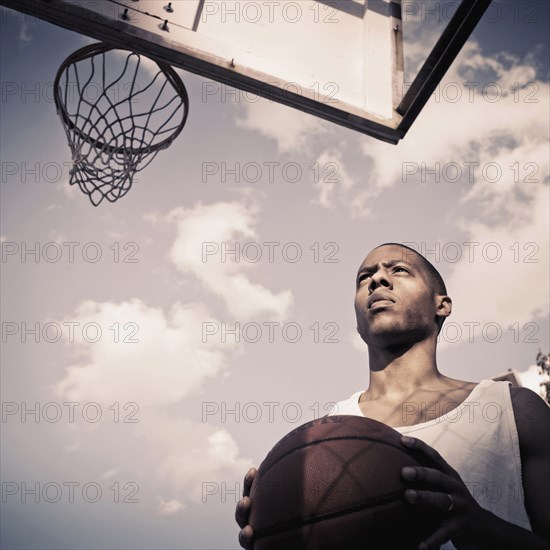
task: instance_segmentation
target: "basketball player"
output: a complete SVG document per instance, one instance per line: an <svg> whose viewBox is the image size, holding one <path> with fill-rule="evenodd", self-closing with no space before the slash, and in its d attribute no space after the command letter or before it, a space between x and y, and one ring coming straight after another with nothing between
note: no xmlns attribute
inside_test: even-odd
<svg viewBox="0 0 550 550"><path fill-rule="evenodd" d="M421 550L441 548L450 549L547 550L550 546L550 409L540 397L525 387L510 387L508 383L485 380L478 384L446 377L438 371L436 360L437 336L446 317L451 314L452 304L440 274L424 257L407 247L391 243L374 248L358 270L355 303L358 332L369 348L370 383L367 390L337 404L331 414L351 414L368 417L387 424L403 434L401 444L434 459L439 468L405 467L400 474L409 487L404 495L410 506L422 507L428 515L431 510L445 510L445 519L437 530L420 544ZM236 519L240 527L239 542L245 548L253 547L253 532L248 520L250 509L249 491L256 471L252 469L246 474L243 495L236 508ZM522 289L510 288L510 294Z"/></svg>

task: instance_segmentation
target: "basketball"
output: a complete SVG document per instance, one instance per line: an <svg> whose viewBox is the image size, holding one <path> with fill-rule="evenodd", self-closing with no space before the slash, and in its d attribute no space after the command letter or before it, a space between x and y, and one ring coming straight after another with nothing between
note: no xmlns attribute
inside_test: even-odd
<svg viewBox="0 0 550 550"><path fill-rule="evenodd" d="M441 521L441 515L416 508L405 501L404 492L407 487L400 477L402 467L420 465L418 461L400 442L400 434L384 424L370 419L353 416L330 416L302 425L291 432L275 445L260 466L250 492L251 503L250 523L254 531L254 550L306 549L311 550L345 550L416 549L421 541L435 530Z"/></svg>

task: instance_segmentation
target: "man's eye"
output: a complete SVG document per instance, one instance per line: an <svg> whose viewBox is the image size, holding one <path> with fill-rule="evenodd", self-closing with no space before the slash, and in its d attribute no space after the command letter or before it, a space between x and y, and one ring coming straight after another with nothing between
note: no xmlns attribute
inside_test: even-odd
<svg viewBox="0 0 550 550"><path fill-rule="evenodd" d="M367 273L363 273L363 274L359 276L358 281L358 283L360 283L364 280L370 277L371 275Z"/></svg>
<svg viewBox="0 0 550 550"><path fill-rule="evenodd" d="M404 268L399 266L395 266L393 271L395 272L399 272L400 271L408 273L408 270Z"/></svg>

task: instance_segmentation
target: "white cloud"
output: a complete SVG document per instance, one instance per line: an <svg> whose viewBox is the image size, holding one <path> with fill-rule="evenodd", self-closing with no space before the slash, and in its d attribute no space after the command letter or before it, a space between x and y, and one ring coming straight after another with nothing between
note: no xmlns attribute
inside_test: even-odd
<svg viewBox="0 0 550 550"><path fill-rule="evenodd" d="M292 292L288 290L275 293L260 284L253 283L245 273L254 269L254 264L246 260L249 256L242 251L247 242L253 242L261 247L255 227L258 209L253 206L248 208L242 204L234 202L206 205L198 204L191 209L178 208L172 211L167 217L177 224L177 236L171 250L171 259L181 271L194 274L207 290L223 300L228 311L238 319L250 319L260 314L264 314L275 319L282 320L288 316L293 302ZM234 249L235 245L240 247L237 255L223 255L224 250Z"/></svg>
<svg viewBox="0 0 550 550"><path fill-rule="evenodd" d="M176 303L168 314L136 299L128 302L117 303L84 301L68 319L75 323L73 346L79 361L68 368L65 377L54 386L59 396L68 402L99 403L105 417L112 418L113 404L120 403L120 422L124 422L125 446L116 445L109 453L110 462L116 461L117 467L104 469L101 478L136 475L145 471L149 473L148 482L142 486L144 492L152 490L161 495L157 510L159 514L168 515L182 511L188 503L201 501L204 481L240 479L251 465L251 459L240 458L238 446L229 432L209 423L196 422L176 415L174 407L213 378L221 376L229 369L228 355L238 347L233 343L221 343L219 338L202 342L201 323L211 318L204 305ZM119 422L96 423L71 423L69 428L73 446L67 450L87 456L99 435L103 446L120 441ZM95 338L96 330L81 331L85 323L95 323L102 328L101 338ZM132 454L128 463L129 450L138 447L142 452ZM85 334L88 340L97 339L95 343L83 341L80 334ZM140 342L123 341L130 338ZM117 331L110 329L118 324Z"/></svg>
<svg viewBox="0 0 550 550"><path fill-rule="evenodd" d="M350 189L354 186L355 182L344 165L341 152L336 149L332 149L323 152L317 159L316 164L319 171L314 175L317 179L314 185L317 192L317 196L314 202L318 203L322 208L335 208L337 201L347 203L348 196Z"/></svg>
<svg viewBox="0 0 550 550"><path fill-rule="evenodd" d="M240 457L238 446L228 430L209 423L200 423L177 415L175 407L209 381L225 377L229 368L229 355L241 348L230 341L226 343L219 338L203 338L202 327L204 322L219 323L204 305L175 303L168 313L137 299L124 302L82 302L71 315L65 315L65 321L76 323L70 350L75 351L75 359L54 389L67 401L101 403L105 411L115 403L135 403L139 405L138 422L128 425L127 437L132 439L126 445L138 445L147 451L127 465L123 453L111 455L121 473L148 471L151 475L145 491L154 490L159 497L156 509L160 515L177 514L191 502L201 502L205 482L233 484L240 481L251 464L251 460ZM178 232L171 253L172 259L181 271L192 274L204 283L206 290L224 298L231 313L250 315L265 311L275 317L284 317L291 306L292 296L288 290L275 294L258 284L253 284L243 272L254 268L249 264L232 262L202 263L202 241L222 242L238 237L256 239L256 210L236 203L219 203L213 205L173 210L167 218L176 223ZM85 453L94 440L85 437L96 429L96 424L83 424L75 427L73 452ZM102 441L116 440L116 430L102 425L101 430ZM110 475L108 465L103 471Z"/></svg>
<svg viewBox="0 0 550 550"><path fill-rule="evenodd" d="M116 241L122 241L126 236L122 233L119 231L113 230L109 230L111 231L106 231L106 236Z"/></svg>
<svg viewBox="0 0 550 550"><path fill-rule="evenodd" d="M549 244L548 229L550 221L547 208L549 196L547 187L540 185L532 191L533 195L527 205L508 196L509 204L503 207L504 217L498 224L463 219L462 228L466 236L464 242L480 243L477 247L469 246L472 253L471 262L465 246L461 261L456 264L446 284L454 302L453 313L450 320L463 326L465 322L476 322L482 324L497 322L505 332L509 326L518 323L522 327L527 322L547 315L549 311L550 291L546 283L549 270ZM468 331L463 330L463 338L468 338ZM500 253L500 259L495 261Z"/></svg>
<svg viewBox="0 0 550 550"><path fill-rule="evenodd" d="M200 387L205 380L219 375L228 368L227 355L236 346L230 342L223 343L218 339L210 338L202 342L202 322L216 322L203 305L175 303L167 316L160 308L148 306L138 299L129 301L120 303L87 301L80 304L74 315L68 316L66 321L79 323L74 330L74 344L81 357L79 363L68 367L66 375L56 386L57 392L72 401L96 401L100 403L137 402L141 406L166 406L177 402ZM84 341L97 339L97 326L101 331L101 337L94 343Z"/></svg>
<svg viewBox="0 0 550 550"><path fill-rule="evenodd" d="M159 515L173 515L183 510L186 506L180 501L174 498L167 500L162 499L164 498L159 498L158 511Z"/></svg>
<svg viewBox="0 0 550 550"><path fill-rule="evenodd" d="M240 481L252 463L250 459L239 457L239 448L229 432L206 423L199 423L171 416L161 410L153 414L149 413L137 427L139 435L145 439L147 448L152 450L156 458L155 477L163 487L170 487L171 493L179 495L179 499L189 502L201 502L205 491L205 484L219 487L221 481L227 482Z"/></svg>
<svg viewBox="0 0 550 550"><path fill-rule="evenodd" d="M311 149L314 139L327 132L327 123L316 117L303 112L262 98L258 101L253 103L246 103L244 107L244 115L236 119L237 126L258 132L262 135L276 141L280 153L294 153L298 151Z"/></svg>
<svg viewBox="0 0 550 550"><path fill-rule="evenodd" d="M150 212L143 215L143 220L149 223L154 226L156 226L159 221L161 221L161 217L159 213L157 212Z"/></svg>
<svg viewBox="0 0 550 550"><path fill-rule="evenodd" d="M540 373L539 367L536 365L530 365L526 370L518 372L519 377L522 385L532 390L538 394L542 397L546 394L540 384L546 380L547 380L547 377L543 377Z"/></svg>
<svg viewBox="0 0 550 550"><path fill-rule="evenodd" d="M483 55L477 43L469 41L403 140L396 146L371 139L363 141L363 152L372 162L372 167L364 181L367 189L357 194L354 201L355 207L368 208L369 202L387 188L398 185L421 184L422 162L427 168L444 167L448 162L460 165L464 183L477 183L482 176L482 170L487 163L497 161L496 156L501 156L503 176L498 184L503 185L514 177L509 165L527 158L541 167L539 175L543 174L548 162L547 150L550 88L547 83L536 80L535 64L531 56L521 59L505 53L492 58ZM469 182L469 169L465 162L479 163L478 167L473 167L475 179ZM520 82L519 92L513 85Z"/></svg>
<svg viewBox="0 0 550 550"><path fill-rule="evenodd" d="M22 21L20 28L19 38L20 42L24 44L26 43L30 43L32 40L28 23L24 21Z"/></svg>
<svg viewBox="0 0 550 550"><path fill-rule="evenodd" d="M53 229L48 232L48 236L49 242L53 242L57 244L61 245L69 240L62 232L61 232L57 230Z"/></svg>
<svg viewBox="0 0 550 550"><path fill-rule="evenodd" d="M55 183L53 187L55 191L61 195L61 196L56 197L63 202L57 203L50 203L45 209L49 211L51 210L62 209L67 205L73 204L82 198L82 194L78 186L69 184L69 178L67 178ZM72 166L72 161L68 153L65 166Z"/></svg>
<svg viewBox="0 0 550 550"><path fill-rule="evenodd" d="M102 473L100 477L102 479L109 479L116 475L118 473L118 469L114 468L112 468Z"/></svg>

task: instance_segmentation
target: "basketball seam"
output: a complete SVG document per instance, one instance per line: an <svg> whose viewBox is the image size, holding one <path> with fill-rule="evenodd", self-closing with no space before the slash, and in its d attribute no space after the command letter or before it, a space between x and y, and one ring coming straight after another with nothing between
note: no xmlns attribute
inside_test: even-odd
<svg viewBox="0 0 550 550"><path fill-rule="evenodd" d="M398 445L380 440L374 437L364 436L355 436L345 435L347 436L329 437L303 444L298 447L294 447L282 455L276 458L265 470L261 472L261 478L274 466L279 462L294 452L311 446L325 443L328 441L351 440L370 441L389 446L410 456L409 452Z"/></svg>
<svg viewBox="0 0 550 550"><path fill-rule="evenodd" d="M312 525L317 523L344 515L363 510L382 504L385 504L402 499L402 491L395 491L377 498L368 500L337 510L310 517L287 520L277 524L260 529L254 533L254 539L257 540L275 534L281 534L306 525Z"/></svg>

